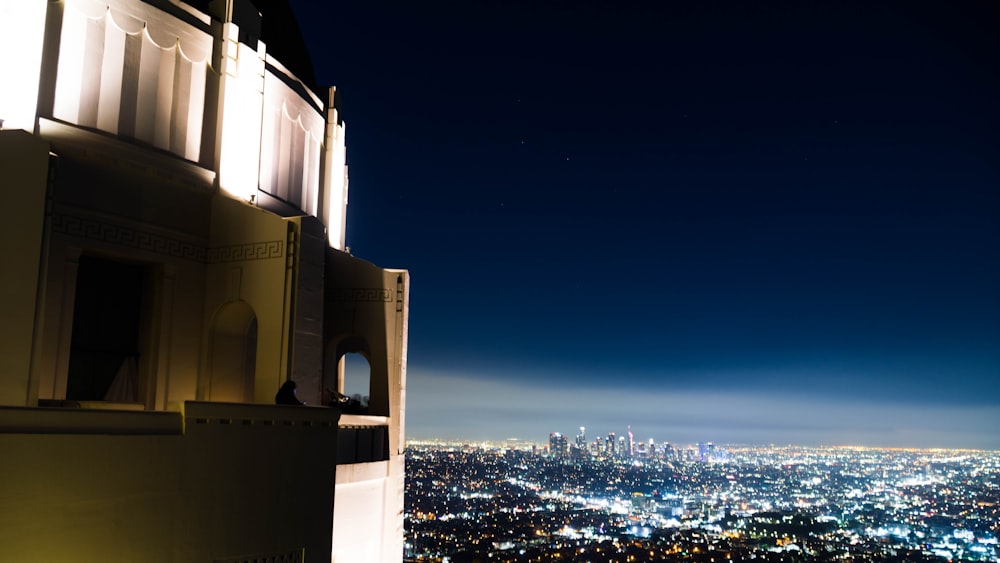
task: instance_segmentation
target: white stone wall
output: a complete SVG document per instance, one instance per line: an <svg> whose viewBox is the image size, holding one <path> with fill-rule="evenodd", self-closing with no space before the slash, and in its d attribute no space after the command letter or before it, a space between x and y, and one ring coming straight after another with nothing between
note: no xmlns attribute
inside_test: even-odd
<svg viewBox="0 0 1000 563"><path fill-rule="evenodd" d="M324 120L319 112L274 74L265 73L264 80L263 111L261 142L260 189L293 205L313 216L319 216L320 160L324 131Z"/></svg>
<svg viewBox="0 0 1000 563"><path fill-rule="evenodd" d="M212 36L145 3L117 1L110 4L91 0L66 0L64 6L53 117L69 123L139 140L192 161L198 161L201 151L203 119L212 43Z"/></svg>

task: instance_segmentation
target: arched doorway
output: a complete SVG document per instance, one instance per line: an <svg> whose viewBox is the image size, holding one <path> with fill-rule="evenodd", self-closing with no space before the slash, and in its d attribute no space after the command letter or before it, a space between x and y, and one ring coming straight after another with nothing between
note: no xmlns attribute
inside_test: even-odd
<svg viewBox="0 0 1000 563"><path fill-rule="evenodd" d="M214 320L209 345L208 372L207 383L203 388L204 400L227 402L250 402L253 398L257 348L257 319L252 308L245 302L239 301L226 304L217 314Z"/></svg>
<svg viewBox="0 0 1000 563"><path fill-rule="evenodd" d="M371 368L368 360L362 353L352 352L343 355L339 364L340 377L343 387L342 393L358 402L362 411L367 412L370 400L371 388Z"/></svg>
<svg viewBox="0 0 1000 563"><path fill-rule="evenodd" d="M365 338L355 335L347 335L328 340L325 346L323 375L325 388L343 395L352 400L348 409L344 404L346 414L377 414L384 416L378 405L382 404L379 383L379 366L377 356L373 362L370 347Z"/></svg>

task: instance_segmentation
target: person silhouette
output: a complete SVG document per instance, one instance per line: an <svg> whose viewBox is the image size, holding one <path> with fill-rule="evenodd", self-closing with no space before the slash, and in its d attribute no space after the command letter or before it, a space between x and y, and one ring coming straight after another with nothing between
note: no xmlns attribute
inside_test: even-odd
<svg viewBox="0 0 1000 563"><path fill-rule="evenodd" d="M299 400L296 395L296 384L293 380L289 380L282 384L275 396L275 403L281 405L304 405L305 403Z"/></svg>

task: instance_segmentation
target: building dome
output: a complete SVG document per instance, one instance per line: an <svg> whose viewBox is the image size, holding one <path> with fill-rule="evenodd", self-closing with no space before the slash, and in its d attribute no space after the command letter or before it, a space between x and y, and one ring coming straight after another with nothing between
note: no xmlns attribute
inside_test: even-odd
<svg viewBox="0 0 1000 563"><path fill-rule="evenodd" d="M252 0L262 16L261 38L267 47L268 51L306 85L313 90L317 89L314 68L307 48L295 15L287 0Z"/></svg>
<svg viewBox="0 0 1000 563"><path fill-rule="evenodd" d="M261 22L258 38L265 43L267 51L307 86L315 91L317 87L313 65L294 12L287 0L242 0L244 4L251 5L260 14ZM187 0L187 4L204 13L218 17L213 9L219 0Z"/></svg>

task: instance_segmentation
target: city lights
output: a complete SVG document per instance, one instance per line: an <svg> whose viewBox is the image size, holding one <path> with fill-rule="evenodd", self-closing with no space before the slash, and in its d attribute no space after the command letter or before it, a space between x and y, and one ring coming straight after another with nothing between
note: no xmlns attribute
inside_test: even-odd
<svg viewBox="0 0 1000 563"><path fill-rule="evenodd" d="M565 561L730 561L735 560L794 561L939 561L943 560L996 561L1000 514L1000 453L979 451L899 450L834 447L809 448L712 445L713 457L701 458L698 446L648 449L642 462L598 448L590 456L574 446L563 455L561 435L554 433L556 448L520 443L493 444L411 443L407 452L407 561L433 561L466 553L492 562Z"/></svg>

